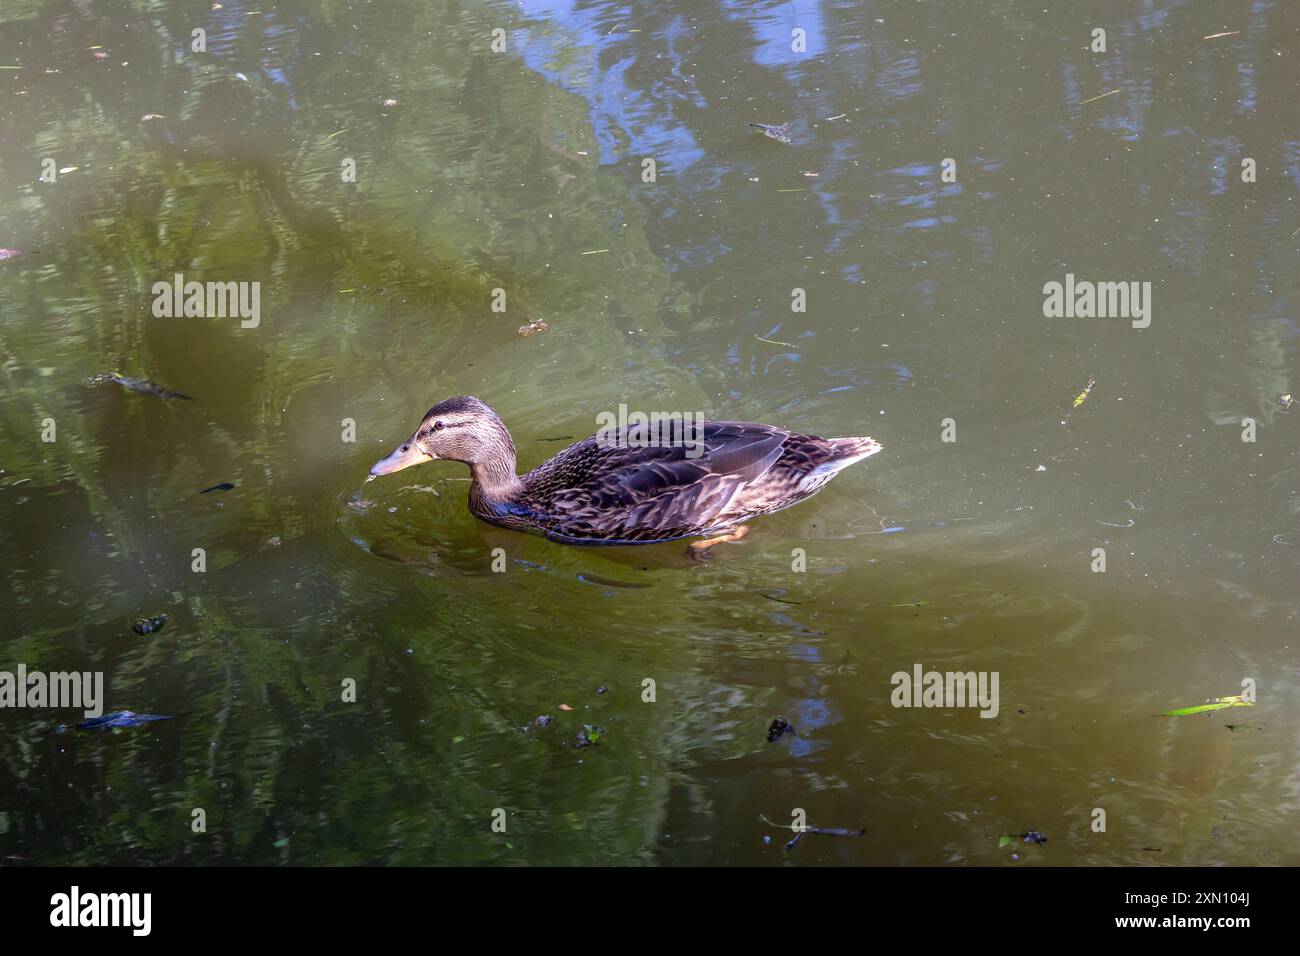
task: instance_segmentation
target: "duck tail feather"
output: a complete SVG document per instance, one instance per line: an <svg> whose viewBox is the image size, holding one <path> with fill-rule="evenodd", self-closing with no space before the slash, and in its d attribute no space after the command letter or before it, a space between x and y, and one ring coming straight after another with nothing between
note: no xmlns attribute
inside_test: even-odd
<svg viewBox="0 0 1300 956"><path fill-rule="evenodd" d="M877 441L869 437L845 437L830 440L835 454L835 459L847 465L874 455L884 447Z"/></svg>

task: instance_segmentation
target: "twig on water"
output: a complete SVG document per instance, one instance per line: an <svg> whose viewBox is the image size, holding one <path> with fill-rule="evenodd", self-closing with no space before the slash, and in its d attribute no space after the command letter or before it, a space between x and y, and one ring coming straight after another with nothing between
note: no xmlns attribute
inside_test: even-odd
<svg viewBox="0 0 1300 956"><path fill-rule="evenodd" d="M841 828L826 828L809 825L798 826L777 824L767 819L764 814L760 814L760 819L770 826L782 829L788 829L796 832L796 836L785 844L786 851L793 849L807 834L829 836L862 838L866 832L865 827L856 830Z"/></svg>
<svg viewBox="0 0 1300 956"><path fill-rule="evenodd" d="M1111 91L1104 93L1083 101L1075 105L1084 105L1114 94L1120 92L1119 88Z"/></svg>

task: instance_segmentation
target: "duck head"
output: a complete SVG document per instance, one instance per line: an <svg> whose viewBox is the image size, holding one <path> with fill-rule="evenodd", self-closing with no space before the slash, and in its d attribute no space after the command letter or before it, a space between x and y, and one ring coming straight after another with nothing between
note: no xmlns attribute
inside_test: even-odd
<svg viewBox="0 0 1300 956"><path fill-rule="evenodd" d="M406 468L432 460L452 460L467 463L477 472L488 466L492 472L508 470L513 478L515 459L515 449L507 429L495 411L483 401L471 396L458 396L441 401L429 411L411 437L399 445L390 455L373 465L369 471L372 476L388 475Z"/></svg>

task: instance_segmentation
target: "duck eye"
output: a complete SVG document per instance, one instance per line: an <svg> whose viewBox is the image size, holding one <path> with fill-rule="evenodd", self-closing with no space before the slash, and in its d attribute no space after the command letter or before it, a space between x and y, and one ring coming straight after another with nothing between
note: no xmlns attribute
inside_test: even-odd
<svg viewBox="0 0 1300 956"><path fill-rule="evenodd" d="M437 431L437 430L441 430L445 427L444 422L440 421L435 421L433 428Z"/></svg>

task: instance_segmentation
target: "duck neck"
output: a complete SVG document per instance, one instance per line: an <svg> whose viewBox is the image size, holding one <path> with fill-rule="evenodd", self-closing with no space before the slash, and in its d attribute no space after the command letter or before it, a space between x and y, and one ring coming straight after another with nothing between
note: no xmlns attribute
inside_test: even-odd
<svg viewBox="0 0 1300 956"><path fill-rule="evenodd" d="M483 461L470 463L473 480L484 500L491 502L499 502L508 500L516 496L522 489L522 483L515 473L516 461L513 449Z"/></svg>

